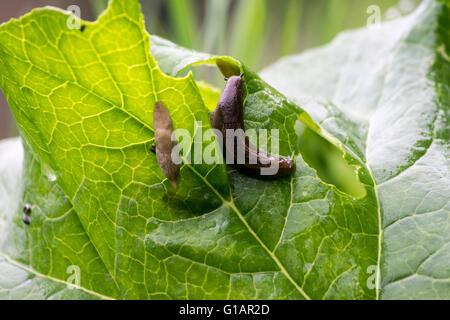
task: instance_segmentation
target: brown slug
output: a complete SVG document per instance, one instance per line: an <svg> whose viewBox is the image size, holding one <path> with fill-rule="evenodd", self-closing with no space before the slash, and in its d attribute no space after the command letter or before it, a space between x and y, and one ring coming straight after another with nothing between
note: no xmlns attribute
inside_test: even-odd
<svg viewBox="0 0 450 320"><path fill-rule="evenodd" d="M171 117L165 105L161 102L156 102L154 112L154 118L153 120L154 124L155 136L156 156L158 164L165 177L169 180L174 188L176 188L180 168L179 164L174 163L172 159L172 151L177 145L176 141L172 141L173 126Z"/></svg>
<svg viewBox="0 0 450 320"><path fill-rule="evenodd" d="M222 133L223 141L222 147L223 153L229 163L228 159L231 159L233 163L239 171L253 176L270 177L283 177L292 174L295 170L295 163L292 159L284 157L272 155L266 152L258 150L249 140L248 136L245 134L243 114L244 86L243 73L239 76L233 76L228 79L225 87L219 99L217 106L210 116L211 125ZM234 142L226 138L227 131L234 134ZM275 171L268 173L269 168L275 168Z"/></svg>

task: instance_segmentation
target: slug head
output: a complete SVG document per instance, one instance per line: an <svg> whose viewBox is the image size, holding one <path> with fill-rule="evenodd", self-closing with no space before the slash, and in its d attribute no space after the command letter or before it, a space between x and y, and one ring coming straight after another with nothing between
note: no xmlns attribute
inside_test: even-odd
<svg viewBox="0 0 450 320"><path fill-rule="evenodd" d="M240 97L243 97L244 80L243 79L244 73L242 73L238 76L233 76L229 78L225 78L225 79L227 82L225 87L224 92L229 88L228 91L236 90L236 95Z"/></svg>
<svg viewBox="0 0 450 320"><path fill-rule="evenodd" d="M225 122L243 122L243 107L244 85L244 81L242 78L243 73L241 76L233 76L227 79L227 82L218 102L218 107L222 109L223 114Z"/></svg>

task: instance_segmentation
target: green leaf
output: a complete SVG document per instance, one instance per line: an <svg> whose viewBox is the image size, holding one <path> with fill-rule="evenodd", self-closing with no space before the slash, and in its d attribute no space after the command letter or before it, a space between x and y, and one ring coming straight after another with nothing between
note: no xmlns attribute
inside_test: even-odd
<svg viewBox="0 0 450 320"><path fill-rule="evenodd" d="M225 165L183 164L180 174L180 187L173 191L159 169L154 154L149 150L154 139L152 113L155 101L163 101L172 113L175 128L186 128L194 137L194 131L203 128L194 121L201 121L204 128L209 128L209 115L197 86L191 75L181 79L168 77L162 73L149 53L149 38L143 27L143 19L138 2L112 1L107 12L94 23L83 22L85 29L68 29L67 24L69 17L67 13L51 9L38 9L18 20L12 20L0 28L1 84L22 134L30 148L25 161L24 194L21 204L30 203L33 209L32 222L19 240L28 248L33 247L29 254L15 258L24 249L9 240L4 243L4 254L30 265L41 273L61 279L66 279L67 263L80 266L84 278L82 286L111 297L130 297L149 298L146 279L158 269L152 269L146 261L152 259L147 250L146 238L150 229L159 221L168 222L192 218L194 214L202 214L218 208L224 199L229 199L228 182ZM11 237L20 236L13 229ZM54 195L49 200L48 192Z"/></svg>
<svg viewBox="0 0 450 320"><path fill-rule="evenodd" d="M33 239L27 239L28 235L20 227L22 223L19 216L10 213L18 212L22 188L21 184L23 149L19 138L4 140L0 142L0 192L1 196L0 207L0 244L5 251L0 251L0 299L103 299L107 298L96 292L90 291L84 287L75 286L65 281L71 274L61 274L61 278L55 278L48 274L43 274L29 265L24 264L19 261L8 256L8 250L13 253L24 249L23 256L29 256L33 254L29 249L33 245L27 246L27 242ZM6 237L12 234L11 230L20 233L15 237ZM64 230L69 232L69 227Z"/></svg>
<svg viewBox="0 0 450 320"><path fill-rule="evenodd" d="M0 258L25 275L18 278L16 287L26 283L33 291L41 285L24 280L26 276L54 285L65 296L65 284L70 284L68 267L80 267L80 282L73 291L87 298L257 299L368 299L380 297L444 297L449 292L445 257L448 252L448 188L448 154L448 124L444 106L448 107L448 64L437 49L424 60L421 49L436 45L438 38L423 37L424 31L448 32L448 9L433 2L428 3L412 16L398 22L398 32L405 36L415 28L427 43L407 50L407 60L400 49L410 45L406 37L393 37L388 47L383 46L385 35L363 30L347 34L317 54L314 69L310 52L294 60L290 65L282 62L264 73L264 77L292 100L288 99L234 59L197 53L152 36L150 47L138 1L114 0L97 22L86 24L84 31L67 29L67 13L50 9L40 9L0 27L0 83L20 128L25 152L22 167L19 141L4 141L0 145L0 187L5 190L0 196ZM163 100L173 116L175 127L199 131L194 121L202 121L204 129L209 128L208 111L217 95L214 90L202 84L198 87L190 74L184 78L167 77L159 69L172 76L197 64L215 64L227 76L245 71L246 99L244 116L247 128L280 129L280 154L296 154L297 169L293 177L277 180L258 180L230 171L224 165L182 165L179 188L174 192L163 176L149 147L153 141L152 112L155 101ZM383 163L372 162L383 157L377 153L396 139L379 144L367 139L367 125L371 131L388 122L385 118L371 123L378 110L388 112L387 87L379 85L378 78L395 82L391 90L407 90L408 84L423 81L428 89L405 97L420 99L416 108L427 106L420 114L422 121L433 107L443 110L435 122L434 151L423 154L419 160L434 159L412 171L394 163L400 156ZM343 150L347 162L358 167L358 177L365 190L364 197L355 198L323 182L302 158L295 129L298 120ZM390 268L407 249L389 254L390 246L402 247L404 243L424 249L440 248L422 265L441 277L427 292L426 279L412 288L402 284L389 291ZM424 229L406 229L399 218L401 231L389 239L387 229L382 232L390 213L406 213L419 191L428 191L419 200L430 200L420 204L424 209L444 203L441 209L411 219L424 219ZM390 181L407 176L408 186L398 197L404 201L383 198L400 192L398 185L384 192L379 180L398 166L404 171ZM399 70L393 68L386 79L372 69L374 57L399 60ZM341 86L348 95L348 111L365 107L359 118L340 106L341 99L332 99L325 93L336 92L338 98ZM410 73L408 61L415 67L423 59L432 77ZM363 85L364 81L354 82L354 76L364 77L370 86L347 91L344 84ZM30 225L22 223L22 206L31 204ZM372 267L382 266L380 289L376 289ZM297 92L308 92L313 98L307 103L293 104L301 99ZM12 290L0 280L0 292L12 295ZM376 92L384 110L372 106ZM420 134L407 132L410 136L401 140L409 143ZM344 74L336 87L336 67ZM412 114L397 109L401 125L403 116ZM409 149L404 153L408 159L417 155ZM297 87L298 81L307 82L309 86ZM317 125L302 108L308 111L321 126ZM436 57L435 64L430 67L429 57ZM0 267L0 279L5 277L5 270ZM317 61L324 63L323 70L317 67ZM437 19L446 27L438 29ZM313 78L314 70L323 78ZM408 267L411 260L400 260ZM405 108L412 104L397 102ZM417 180L420 185L409 188Z"/></svg>
<svg viewBox="0 0 450 320"><path fill-rule="evenodd" d="M262 72L262 77L270 84L303 107L322 127L339 140L342 145L364 162L375 182L379 212L381 216L381 245L379 249L381 276L380 286L381 298L390 299L450 299L450 270L449 266L450 250L450 162L449 152L450 61L448 53L450 49L450 8L435 1L425 1L417 11L405 18L388 23L375 30L364 29L341 34L328 46L312 50L304 54L285 58Z"/></svg>

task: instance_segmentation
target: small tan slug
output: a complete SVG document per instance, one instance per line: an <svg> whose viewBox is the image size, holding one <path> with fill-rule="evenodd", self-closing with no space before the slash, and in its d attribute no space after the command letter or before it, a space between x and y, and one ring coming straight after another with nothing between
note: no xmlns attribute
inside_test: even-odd
<svg viewBox="0 0 450 320"><path fill-rule="evenodd" d="M180 169L180 165L173 162L171 157L173 148L177 146L177 143L171 139L173 128L171 116L165 106L162 102L158 102L155 104L154 115L155 145L156 145L156 157L160 168L164 175L171 183L174 188L176 188L178 184L178 177Z"/></svg>

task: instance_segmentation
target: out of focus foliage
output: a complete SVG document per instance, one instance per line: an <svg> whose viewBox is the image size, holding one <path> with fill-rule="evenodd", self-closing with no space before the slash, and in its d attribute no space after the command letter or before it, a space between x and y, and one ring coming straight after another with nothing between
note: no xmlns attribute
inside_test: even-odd
<svg viewBox="0 0 450 320"><path fill-rule="evenodd" d="M186 47L215 54L232 56L241 60L254 70L258 70L283 56L299 52L305 49L324 44L330 41L341 31L364 26L372 12L367 9L375 4L380 10L382 21L390 20L411 12L421 2L418 0L264 0L140 0L146 19L147 29L153 33ZM94 9L98 14L107 6L107 0L91 0Z"/></svg>

